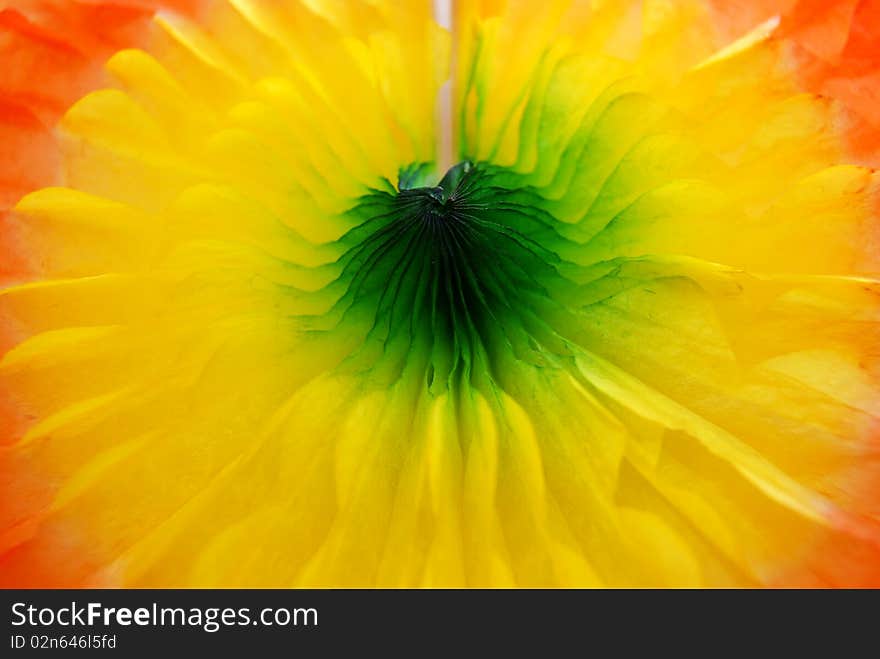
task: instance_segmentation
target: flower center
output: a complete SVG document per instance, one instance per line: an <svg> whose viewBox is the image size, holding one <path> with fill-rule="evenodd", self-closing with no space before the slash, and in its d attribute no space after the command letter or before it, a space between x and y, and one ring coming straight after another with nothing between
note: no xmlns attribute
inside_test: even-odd
<svg viewBox="0 0 880 659"><path fill-rule="evenodd" d="M466 161L451 168L435 186L418 187L424 177L417 167L402 171L397 193L377 191L365 196L352 212L361 223L343 239L349 244L343 259L346 290L340 301L345 311L339 326L342 332L359 323L365 333L364 343L351 357L375 373L385 362L396 375L410 368L424 369L431 383L446 386L465 379L471 382L492 377L502 359L532 357L558 341L553 326L560 312L552 294L565 284L557 269L559 257L541 245L540 239L548 236L548 226L518 190L511 191L493 184L498 168Z"/></svg>

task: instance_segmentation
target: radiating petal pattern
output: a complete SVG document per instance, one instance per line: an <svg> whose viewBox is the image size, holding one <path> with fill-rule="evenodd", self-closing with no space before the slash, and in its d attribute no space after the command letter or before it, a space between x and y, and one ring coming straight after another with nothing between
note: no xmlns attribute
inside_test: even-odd
<svg viewBox="0 0 880 659"><path fill-rule="evenodd" d="M421 0L196 0L189 2L20 0L0 3L0 132L0 277L0 584L36 586L831 586L880 584L880 248L878 244L880 133L880 5L875 0L722 3L711 0L459 0L447 30Z"/></svg>

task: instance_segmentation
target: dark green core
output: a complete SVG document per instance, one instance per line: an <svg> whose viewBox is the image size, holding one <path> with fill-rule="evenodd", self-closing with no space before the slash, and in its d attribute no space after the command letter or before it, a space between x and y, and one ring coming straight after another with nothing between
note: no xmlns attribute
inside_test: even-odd
<svg viewBox="0 0 880 659"><path fill-rule="evenodd" d="M563 342L554 327L563 311L553 295L566 285L558 270L559 256L545 247L561 240L552 227L552 219L541 212L533 194L503 186L502 170L465 161L450 169L435 186L417 186L425 179L424 168L414 166L402 171L397 189L367 194L352 211L359 225L343 238L347 247L339 281L346 289L336 307L339 317L336 332L364 333L364 339L348 360L378 373L384 369L395 376L407 368L423 368L431 385L435 381L447 384L456 379L489 376L509 357L539 362L543 353L564 351Z"/></svg>

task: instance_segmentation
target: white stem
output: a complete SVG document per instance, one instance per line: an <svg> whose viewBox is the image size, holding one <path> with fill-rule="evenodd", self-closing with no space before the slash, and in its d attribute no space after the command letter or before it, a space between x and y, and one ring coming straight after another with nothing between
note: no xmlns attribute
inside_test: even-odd
<svg viewBox="0 0 880 659"><path fill-rule="evenodd" d="M438 173L442 176L453 164L453 110L452 83L450 78L440 88L436 103L437 131L437 161ZM433 12L434 18L438 25L451 32L453 19L453 0L433 0ZM450 63L450 76L454 75L455 60L454 53Z"/></svg>

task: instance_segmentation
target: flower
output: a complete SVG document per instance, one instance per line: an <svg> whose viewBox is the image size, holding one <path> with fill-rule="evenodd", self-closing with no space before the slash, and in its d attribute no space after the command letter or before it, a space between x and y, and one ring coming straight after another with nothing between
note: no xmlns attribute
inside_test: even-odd
<svg viewBox="0 0 880 659"><path fill-rule="evenodd" d="M0 582L13 585L234 586L505 586L880 585L880 523L878 197L880 54L880 3L873 0L720 3L709 0L460 0L447 30L421 0L207 0L186 2L21 0L0 12L0 95L2 218L0 410Z"/></svg>

